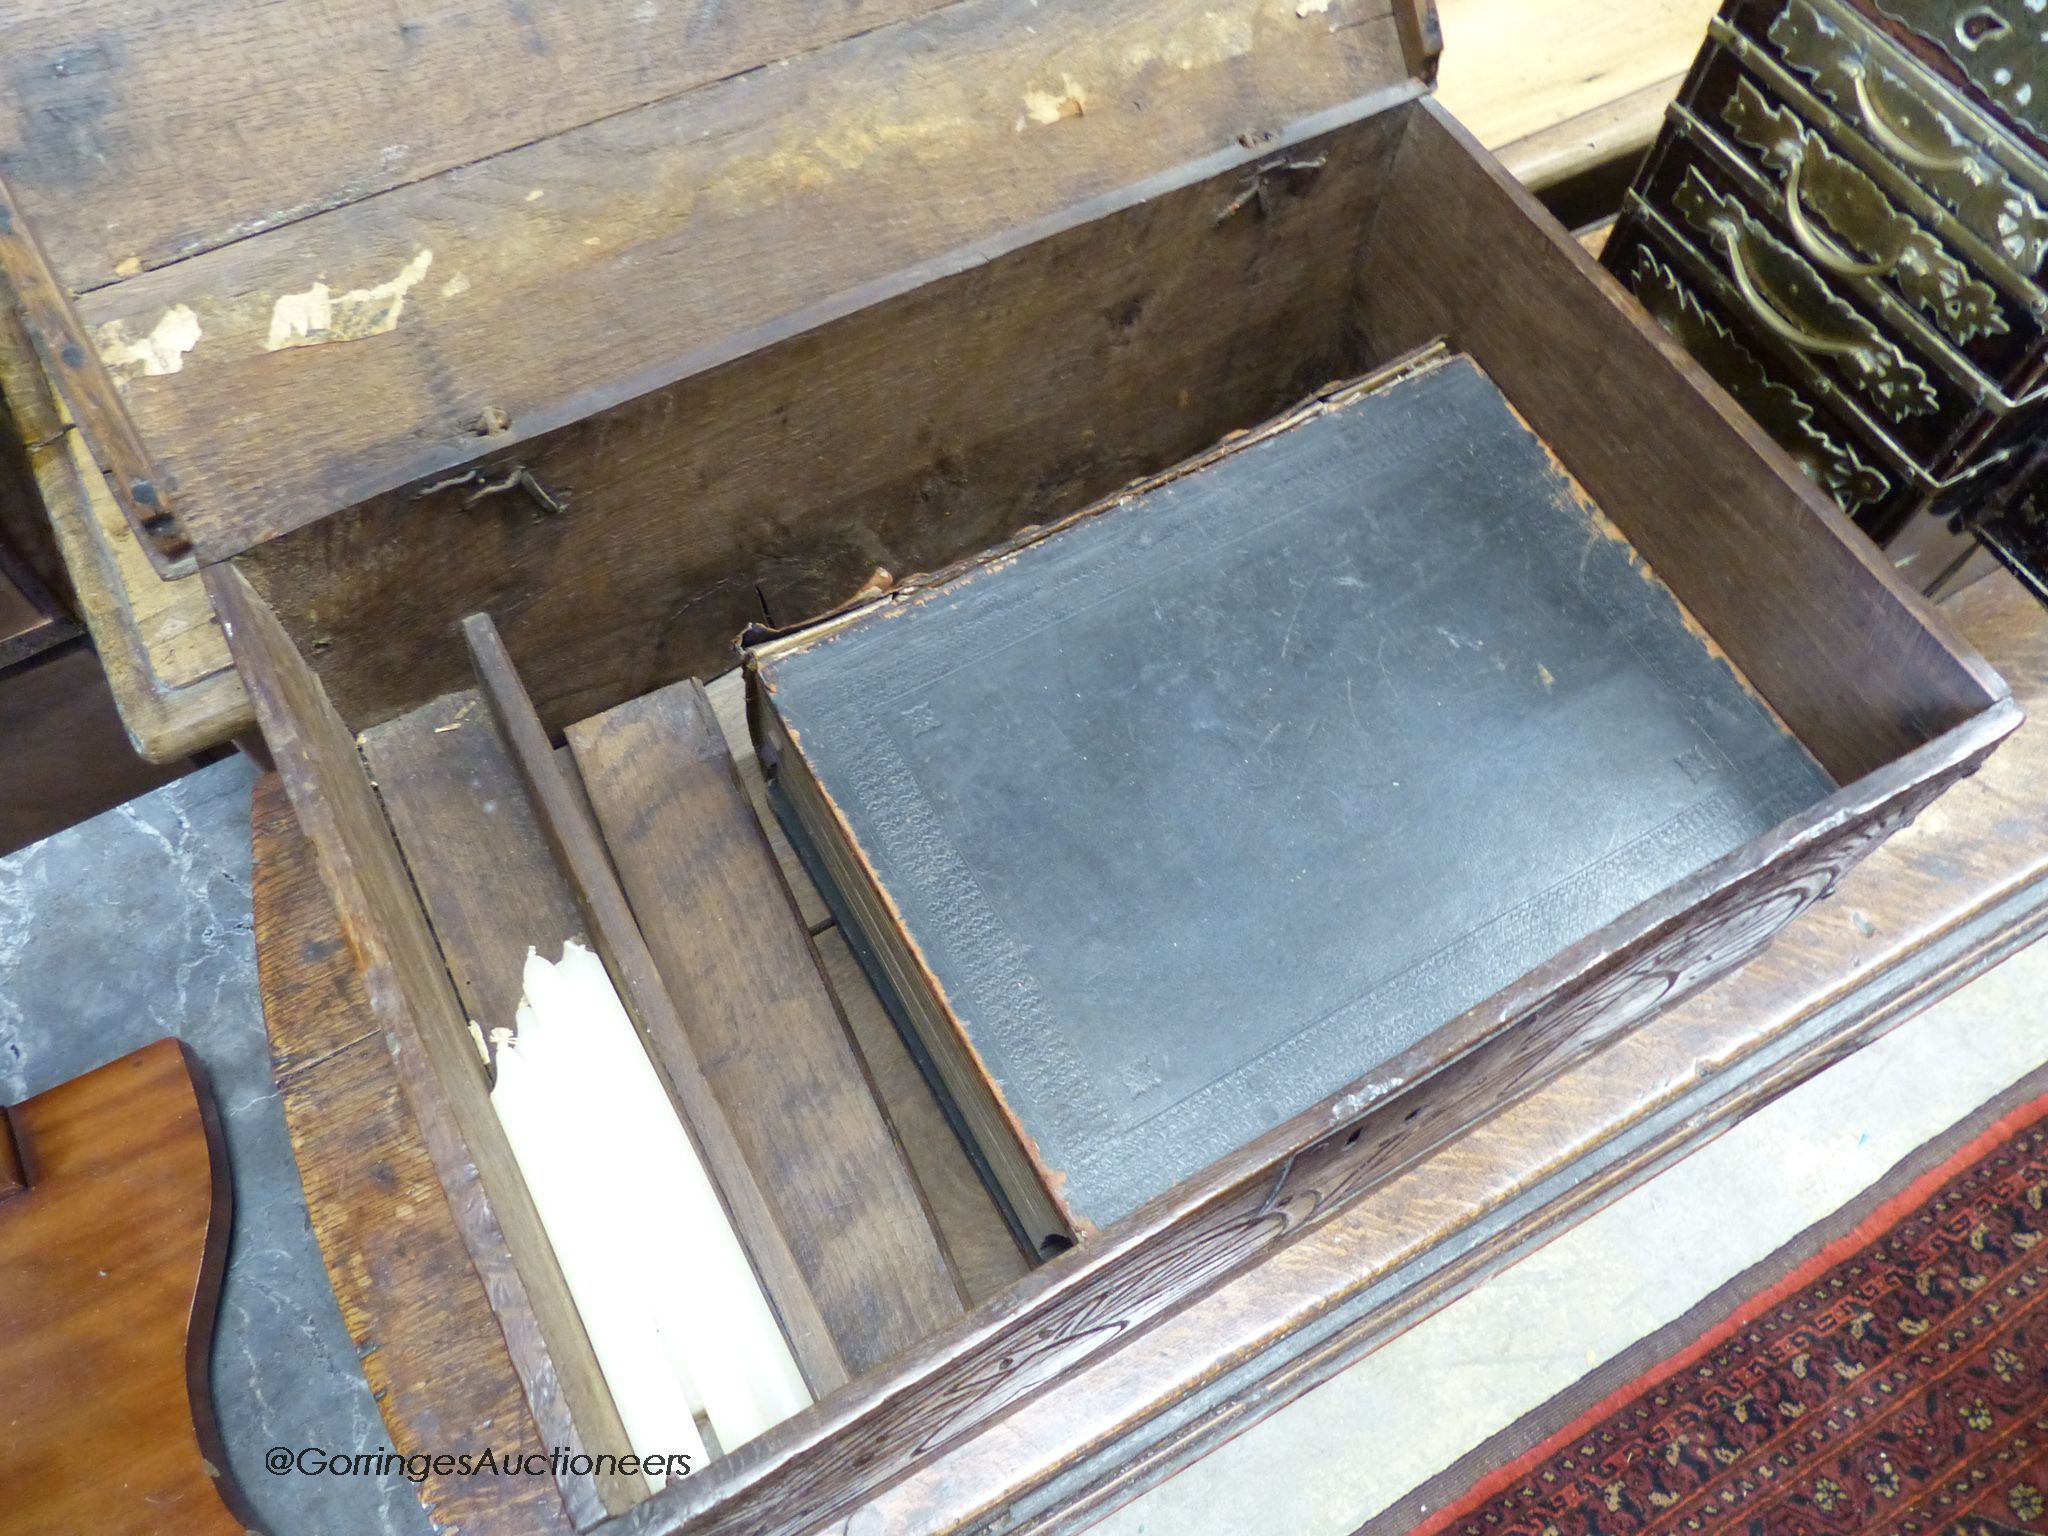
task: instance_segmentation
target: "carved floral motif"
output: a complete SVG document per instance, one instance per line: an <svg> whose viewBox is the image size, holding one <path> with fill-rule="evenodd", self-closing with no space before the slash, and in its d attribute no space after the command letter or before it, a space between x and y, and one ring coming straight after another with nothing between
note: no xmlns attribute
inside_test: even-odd
<svg viewBox="0 0 2048 1536"><path fill-rule="evenodd" d="M2048 211L1933 101L1902 76L1870 56L1871 49L1805 0L1792 0L1769 29L1769 38L1791 68L1808 77L1817 93L1878 142L1890 142L1911 152L1893 156L1909 167L1916 181L1948 206L1981 238L2006 257L2020 277L2032 277L2048 259ZM1956 0L1926 0L1931 5L1954 4Z"/></svg>

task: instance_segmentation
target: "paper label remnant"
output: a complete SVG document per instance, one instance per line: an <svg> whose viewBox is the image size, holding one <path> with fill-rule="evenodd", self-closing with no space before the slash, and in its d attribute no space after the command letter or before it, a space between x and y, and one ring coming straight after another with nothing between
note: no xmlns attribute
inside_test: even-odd
<svg viewBox="0 0 2048 1536"><path fill-rule="evenodd" d="M1025 93L1023 100L1026 115L1033 123L1050 124L1066 118L1082 116L1085 111L1085 91L1071 76L1063 76L1058 90L1032 90Z"/></svg>
<svg viewBox="0 0 2048 1536"><path fill-rule="evenodd" d="M305 291L282 295L275 301L265 348L272 351L331 342L361 339L389 332L397 325L410 290L423 279L432 261L432 251L423 248L395 277L377 285L334 294L325 282L317 282Z"/></svg>
<svg viewBox="0 0 2048 1536"><path fill-rule="evenodd" d="M178 304L167 310L146 337L131 338L125 321L115 320L98 327L96 335L100 356L117 384L122 384L137 376L158 376L181 371L185 355L199 342L202 332L196 313L188 305Z"/></svg>

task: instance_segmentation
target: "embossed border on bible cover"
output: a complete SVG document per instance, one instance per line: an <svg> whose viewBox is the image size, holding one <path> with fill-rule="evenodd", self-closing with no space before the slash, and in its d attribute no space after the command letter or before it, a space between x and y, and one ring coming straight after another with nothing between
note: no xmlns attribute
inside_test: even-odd
<svg viewBox="0 0 2048 1536"><path fill-rule="evenodd" d="M873 968L925 1046L1024 1225L1050 1209L1072 1234L1103 1226L1363 1074L1641 902L1826 797L1835 788L1469 359L1458 355L1322 400L1044 536L762 651L755 666L764 730L788 803L878 963Z"/></svg>

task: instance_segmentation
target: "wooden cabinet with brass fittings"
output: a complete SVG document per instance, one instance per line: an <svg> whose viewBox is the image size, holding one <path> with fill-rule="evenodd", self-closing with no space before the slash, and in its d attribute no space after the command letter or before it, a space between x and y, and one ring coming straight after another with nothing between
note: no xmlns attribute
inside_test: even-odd
<svg viewBox="0 0 2048 1536"><path fill-rule="evenodd" d="M1969 567L1977 512L2007 503L2047 464L2033 446L2048 423L2048 164L2039 124L2048 101L2048 24L2021 0L1728 0L1626 204L1606 254L1606 263L1869 534L1887 545L1929 591Z"/></svg>

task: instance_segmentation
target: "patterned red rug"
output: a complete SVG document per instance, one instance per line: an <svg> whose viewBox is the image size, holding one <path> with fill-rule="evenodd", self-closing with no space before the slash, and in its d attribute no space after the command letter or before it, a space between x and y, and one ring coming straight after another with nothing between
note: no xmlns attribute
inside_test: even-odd
<svg viewBox="0 0 2048 1536"><path fill-rule="evenodd" d="M1819 1536L1869 1532L1969 1536L2048 1532L2048 1244L2048 1098L2010 1115L1697 1338L1418 1526L1428 1536L1660 1536L1722 1531L1751 1536Z"/></svg>

